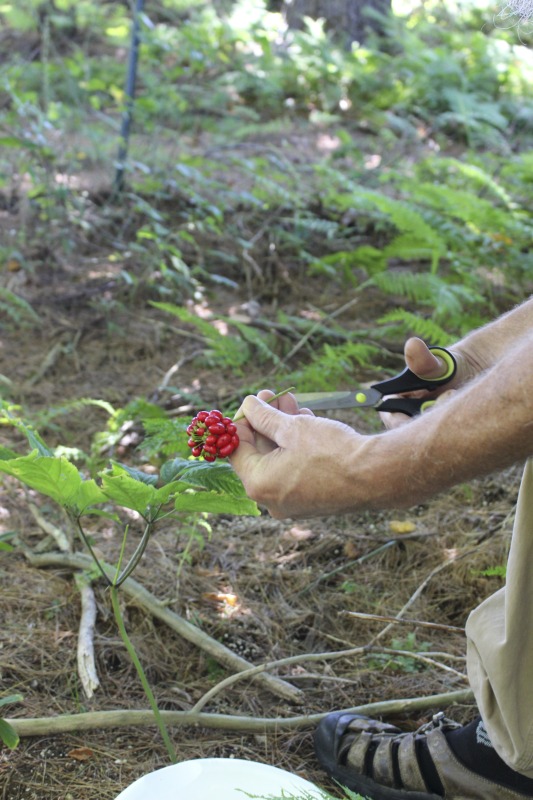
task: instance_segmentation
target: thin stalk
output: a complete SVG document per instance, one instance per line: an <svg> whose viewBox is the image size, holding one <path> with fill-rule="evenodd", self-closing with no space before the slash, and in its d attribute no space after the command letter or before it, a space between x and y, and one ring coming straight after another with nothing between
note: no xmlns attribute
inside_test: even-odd
<svg viewBox="0 0 533 800"><path fill-rule="evenodd" d="M111 600L116 623L122 640L131 659L134 665L155 718L155 720L172 763L176 763L178 759L176 752L169 735L168 730L162 717L154 696L134 647L127 633L120 608L118 592L118 587L113 584L110 588Z"/></svg>
<svg viewBox="0 0 533 800"><path fill-rule="evenodd" d="M78 517L73 517L78 531L85 545L88 549L92 558L105 582L108 586L112 586L112 582L106 573L88 538L85 533Z"/></svg>
<svg viewBox="0 0 533 800"><path fill-rule="evenodd" d="M294 391L295 387L290 387L275 394L264 402L270 403L282 396L292 391ZM244 418L244 414L241 413L234 417L233 421L237 421Z"/></svg>
<svg viewBox="0 0 533 800"><path fill-rule="evenodd" d="M124 570L114 582L117 587L121 585L132 573L135 569L140 561L145 551L149 541L154 522L150 521L146 525L142 538Z"/></svg>
<svg viewBox="0 0 533 800"><path fill-rule="evenodd" d="M115 574L113 581L113 586L118 586L118 580L120 573L122 564L124 557L129 527L128 524L125 528L118 560L116 567Z"/></svg>

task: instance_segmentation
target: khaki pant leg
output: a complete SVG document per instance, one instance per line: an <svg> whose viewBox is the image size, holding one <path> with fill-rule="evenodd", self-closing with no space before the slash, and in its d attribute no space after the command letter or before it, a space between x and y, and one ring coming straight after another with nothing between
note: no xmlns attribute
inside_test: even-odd
<svg viewBox="0 0 533 800"><path fill-rule="evenodd" d="M488 733L497 752L510 767L533 779L533 458L526 465L520 489L506 575L506 586L480 604L469 616L466 627L468 676Z"/></svg>

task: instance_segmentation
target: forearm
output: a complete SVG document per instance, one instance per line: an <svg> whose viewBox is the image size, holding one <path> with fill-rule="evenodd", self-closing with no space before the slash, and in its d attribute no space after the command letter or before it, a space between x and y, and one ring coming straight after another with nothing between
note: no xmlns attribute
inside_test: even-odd
<svg viewBox="0 0 533 800"><path fill-rule="evenodd" d="M454 345L451 349L459 358L464 358L470 368L466 371L471 375L477 374L499 361L511 349L527 336L533 325L533 296L531 298L487 325L473 331Z"/></svg>
<svg viewBox="0 0 533 800"><path fill-rule="evenodd" d="M494 366L456 392L451 399L435 406L433 410L403 426L368 439L365 444L365 458L361 460L362 452L351 466L355 483L358 472L365 487L367 508L388 508L413 505L455 484L502 469L533 455L533 333L529 324L529 334L518 337L518 343Z"/></svg>

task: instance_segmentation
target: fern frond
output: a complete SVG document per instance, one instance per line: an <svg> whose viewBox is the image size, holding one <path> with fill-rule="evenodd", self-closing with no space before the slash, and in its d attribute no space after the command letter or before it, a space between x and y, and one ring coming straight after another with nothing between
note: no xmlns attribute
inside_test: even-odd
<svg viewBox="0 0 533 800"><path fill-rule="evenodd" d="M453 341L453 337L434 321L403 309L397 309L383 316L378 320L379 324L390 326L392 323L396 323L388 332L393 333L404 338L410 335L415 335L423 339L429 344L445 346Z"/></svg>
<svg viewBox="0 0 533 800"><path fill-rule="evenodd" d="M511 230L515 223L514 215L508 208L504 210L496 207L489 201L476 195L471 192L434 184L424 183L413 187L413 196L416 201L424 203L454 218L458 219L482 232L492 233L496 232L500 234Z"/></svg>
<svg viewBox="0 0 533 800"><path fill-rule="evenodd" d="M24 299L10 290L4 287L0 287L0 311L9 316L16 325L24 326L33 323L37 323L41 320L38 315L30 304Z"/></svg>
<svg viewBox="0 0 533 800"><path fill-rule="evenodd" d="M235 328L246 342L252 346L258 353L261 362L271 361L276 364L280 364L280 359L269 345L266 336L249 324L238 321L233 318L220 316L219 318Z"/></svg>
<svg viewBox="0 0 533 800"><path fill-rule="evenodd" d="M199 317L183 307L168 303L151 301L151 305L174 316L197 329L211 348L204 351L203 356L208 362L228 367L237 373L250 356L250 351L246 342L229 335L222 334L209 322Z"/></svg>
<svg viewBox="0 0 533 800"><path fill-rule="evenodd" d="M380 352L379 348L375 345L364 342L348 342L336 346L325 344L321 350L313 355L312 362L301 370L291 373L290 380L297 386L299 391L313 391L330 390L341 386L345 386L350 382L357 366L371 367L376 355Z"/></svg>

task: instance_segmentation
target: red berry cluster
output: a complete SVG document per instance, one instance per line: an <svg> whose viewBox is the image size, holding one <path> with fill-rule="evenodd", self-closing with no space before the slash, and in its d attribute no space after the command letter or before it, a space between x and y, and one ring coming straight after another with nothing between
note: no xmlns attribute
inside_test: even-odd
<svg viewBox="0 0 533 800"><path fill-rule="evenodd" d="M188 444L192 449L192 455L196 457L202 455L206 461L212 462L219 458L225 458L232 454L239 445L239 439L236 426L230 418L224 417L220 411L216 410L198 412L187 429L189 436Z"/></svg>

